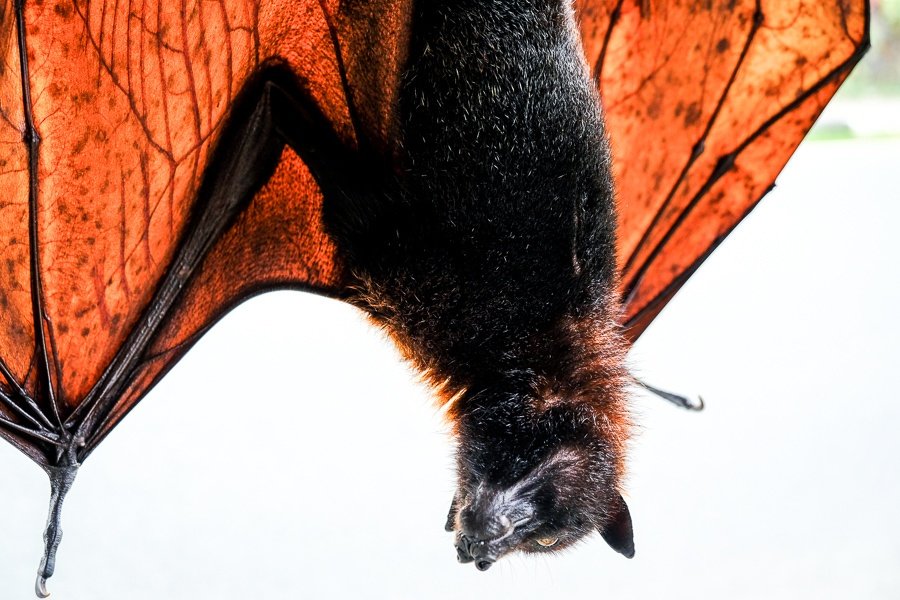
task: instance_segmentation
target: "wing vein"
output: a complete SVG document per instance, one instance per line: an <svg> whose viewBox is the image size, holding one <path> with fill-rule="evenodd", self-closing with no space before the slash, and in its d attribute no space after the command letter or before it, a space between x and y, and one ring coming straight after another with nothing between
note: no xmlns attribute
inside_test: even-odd
<svg viewBox="0 0 900 600"><path fill-rule="evenodd" d="M337 65L338 72L346 101L348 114L352 125L354 135L359 148L362 149L367 143L353 97L350 86L345 63L344 62L337 30L330 13L323 0L318 0L319 5L331 40Z"/></svg>
<svg viewBox="0 0 900 600"><path fill-rule="evenodd" d="M44 433L27 428L5 418L0 415L0 425L14 432L19 433L55 446L61 446L59 440L54 437L50 437Z"/></svg>
<svg viewBox="0 0 900 600"><path fill-rule="evenodd" d="M634 277L624 297L631 297L640 281L656 258L661 254L662 250L699 202L715 183L720 178L733 166L736 159L745 149L782 118L800 106L809 98L838 77L848 72L858 62L868 49L868 43L858 46L850 56L808 89L768 119L732 151L720 157L716 167L704 184L669 228ZM639 312L629 319L629 323L635 321L646 307L650 307L656 300L670 290L678 278L675 278L662 292L657 294L641 308ZM729 230L730 231L753 209L754 203ZM696 261L691 265L695 269L700 265ZM716 243L724 239L723 235L716 238ZM760 199L770 190L767 189ZM686 271L692 272L690 266ZM868 29L868 20L865 27Z"/></svg>
<svg viewBox="0 0 900 600"><path fill-rule="evenodd" d="M44 304L40 267L38 232L38 156L40 137L34 122L26 41L26 30L24 14L24 0L16 0L16 18L25 128L23 139L28 151L29 177L29 219L30 278L35 342L38 359L39 382L37 396L43 387L53 416L61 431L64 431L54 391L52 376L54 370L48 353L45 326L49 326Z"/></svg>
<svg viewBox="0 0 900 600"><path fill-rule="evenodd" d="M691 154L673 185L637 244L632 251L623 268L623 273L627 273L631 268L642 250L649 240L680 187L684 181L690 169L703 153L706 140L717 120L739 71L749 51L750 46L763 22L763 16L759 0L757 0L753 21L746 40L738 59L702 134L694 146ZM626 297L640 278L641 271L631 281Z"/></svg>
<svg viewBox="0 0 900 600"><path fill-rule="evenodd" d="M43 432L44 428L38 420L33 417L10 396L1 389L0 390L0 401L21 417L25 419Z"/></svg>
<svg viewBox="0 0 900 600"><path fill-rule="evenodd" d="M607 50L612 36L613 30L617 23L621 15L621 9L625 0L619 0L610 15L609 24L606 31L600 53L594 67L594 78L599 88Z"/></svg>
<svg viewBox="0 0 900 600"><path fill-rule="evenodd" d="M0 374L2 374L18 398L20 398L34 413L33 417L37 419L40 423L42 428L52 429L53 428L50 422L24 388L15 377L4 360L0 357Z"/></svg>

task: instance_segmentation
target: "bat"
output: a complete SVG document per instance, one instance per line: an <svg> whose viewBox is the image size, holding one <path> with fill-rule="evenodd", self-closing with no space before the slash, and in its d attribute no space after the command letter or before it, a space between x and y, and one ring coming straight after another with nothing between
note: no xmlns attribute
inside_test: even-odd
<svg viewBox="0 0 900 600"><path fill-rule="evenodd" d="M360 220L376 228L338 236L362 276L358 303L389 329L412 359L452 400L451 417L458 431L459 486L447 527L456 531L458 558L483 570L512 549L535 551L567 546L593 529L599 530L614 549L631 558L634 552L630 514L618 490L628 426L624 406L624 341L612 325L619 313L612 178L596 87L580 48L573 11L565 2L462 2L443 6L416 5L409 63L400 98L406 186L403 192L385 197L413 195L405 206L380 209ZM367 198L354 215L374 204Z"/></svg>
<svg viewBox="0 0 900 600"><path fill-rule="evenodd" d="M629 378L621 362L628 346L724 236L753 206L867 44L865 4L678 4L579 2L573 9L563 1L417 3L397 1L151 5L120 13L107 4L2 4L2 176L6 279L0 283L0 433L51 475L51 507L37 589L40 596L55 567L61 505L81 463L157 380L228 310L253 294L289 286L348 301L369 313L435 386L458 435L458 490L448 518L460 560L484 570L509 551L556 551L594 530L626 557L634 553L631 519L620 488L628 421L623 389Z"/></svg>

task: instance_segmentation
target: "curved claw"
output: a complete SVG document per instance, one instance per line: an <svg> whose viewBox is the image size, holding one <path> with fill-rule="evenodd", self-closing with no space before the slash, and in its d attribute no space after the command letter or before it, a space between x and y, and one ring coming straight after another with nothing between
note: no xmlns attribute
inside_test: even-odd
<svg viewBox="0 0 900 600"><path fill-rule="evenodd" d="M688 410L701 411L705 408L705 403L702 396L698 395L697 398L698 403L691 406Z"/></svg>
<svg viewBox="0 0 900 600"><path fill-rule="evenodd" d="M654 394L672 403L681 408L697 412L702 411L705 406L702 396L697 396L696 402L686 397L675 394L653 387L639 379L635 379L640 386Z"/></svg>
<svg viewBox="0 0 900 600"><path fill-rule="evenodd" d="M50 596L50 592L48 591L46 586L47 580L39 571L35 584L35 593L37 597L42 598L46 598Z"/></svg>

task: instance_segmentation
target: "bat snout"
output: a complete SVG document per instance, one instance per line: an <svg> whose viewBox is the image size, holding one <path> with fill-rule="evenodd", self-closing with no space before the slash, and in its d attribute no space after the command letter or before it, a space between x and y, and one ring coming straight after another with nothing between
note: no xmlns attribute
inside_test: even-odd
<svg viewBox="0 0 900 600"><path fill-rule="evenodd" d="M476 568L480 571L486 571L492 566L494 561L489 559L482 559L476 562Z"/></svg>
<svg viewBox="0 0 900 600"><path fill-rule="evenodd" d="M464 509L460 515L460 529L457 534L456 550L459 562L464 563L474 562L476 568L480 571L486 571L502 556L511 550L517 543L515 536L516 526L506 514L475 513L471 510Z"/></svg>
<svg viewBox="0 0 900 600"><path fill-rule="evenodd" d="M513 493L506 489L480 486L458 505L452 506L448 520L448 527L452 530L456 530L456 540L457 560L462 563L474 562L477 569L481 571L487 570L501 557L517 548L533 520L534 510L529 497Z"/></svg>
<svg viewBox="0 0 900 600"><path fill-rule="evenodd" d="M460 534L456 543L458 561L461 563L475 562L476 568L480 571L485 571L490 568L497 559L500 553L491 540L485 540L473 538L464 534Z"/></svg>
<svg viewBox="0 0 900 600"><path fill-rule="evenodd" d="M470 539L487 541L503 539L513 532L514 526L509 517L504 514L498 514L490 509L485 510L470 506L463 510L460 516L460 531Z"/></svg>

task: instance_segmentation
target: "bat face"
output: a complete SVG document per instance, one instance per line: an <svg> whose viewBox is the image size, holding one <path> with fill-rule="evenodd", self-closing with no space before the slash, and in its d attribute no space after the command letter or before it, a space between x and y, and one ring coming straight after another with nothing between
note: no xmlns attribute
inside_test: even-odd
<svg viewBox="0 0 900 600"><path fill-rule="evenodd" d="M525 402L508 395L505 399L492 401L490 409L478 408L465 417L458 457L458 489L448 516L446 530L454 532L458 561L465 563L474 562L478 570L485 570L504 555L517 551L529 553L553 552L567 547L598 530L615 550L630 558L634 553L631 519L627 506L617 490L618 449L610 442L609 431L595 425L605 417L597 403L563 404L541 410L541 403Z"/></svg>
<svg viewBox="0 0 900 600"><path fill-rule="evenodd" d="M611 485L604 481L592 481L592 472L602 471L582 449L562 449L541 462L519 480L507 486L493 484L484 479L460 489L455 501L461 508L452 511L447 527L455 532L458 561L463 563L474 562L478 570L487 570L498 558L515 551L530 553L558 551L570 546L596 530L601 532L613 548L629 558L634 555L634 549L631 522L627 507L621 497L607 498Z"/></svg>

